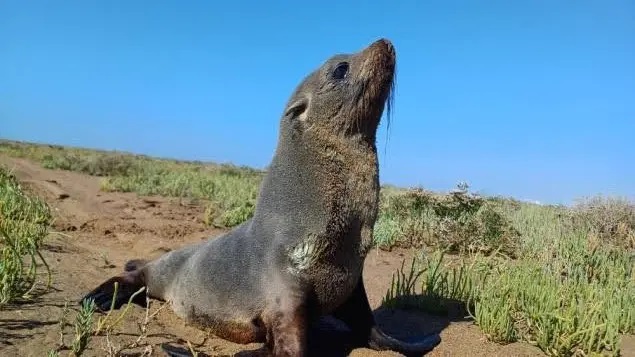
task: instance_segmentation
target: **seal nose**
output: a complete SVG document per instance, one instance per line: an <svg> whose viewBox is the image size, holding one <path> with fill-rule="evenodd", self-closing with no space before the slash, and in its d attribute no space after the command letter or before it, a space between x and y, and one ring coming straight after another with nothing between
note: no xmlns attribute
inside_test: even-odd
<svg viewBox="0 0 635 357"><path fill-rule="evenodd" d="M382 38L372 43L369 47L376 49L380 49L389 53L393 56L395 54L395 50L393 45L391 41L385 38Z"/></svg>
<svg viewBox="0 0 635 357"><path fill-rule="evenodd" d="M390 88L390 83L394 77L396 58L396 52L391 41L385 38L381 38L367 46L362 52L358 54L362 64L359 71L359 77L367 81L374 83L380 87ZM384 92L379 90L377 93Z"/></svg>

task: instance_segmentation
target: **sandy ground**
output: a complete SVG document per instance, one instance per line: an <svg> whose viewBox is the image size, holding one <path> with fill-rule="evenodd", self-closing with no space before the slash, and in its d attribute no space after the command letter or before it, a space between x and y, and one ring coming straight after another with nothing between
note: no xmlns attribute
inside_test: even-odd
<svg viewBox="0 0 635 357"><path fill-rule="evenodd" d="M45 356L50 349L55 348L60 339L59 321L65 301L70 301L71 310L78 310L76 302L81 296L106 278L121 271L123 263L132 258L152 258L177 247L221 234L221 230L205 227L201 220L204 208L194 202L160 197L140 197L133 193L108 193L99 191L99 178L67 171L45 169L32 162L0 156L0 163L9 165L27 188L46 199L54 210L54 233L48 238L43 252L53 271L53 288L33 301L8 307L0 311L0 356ZM381 299L389 286L392 273L414 252L406 250L387 252L375 250L368 257L365 263L364 277L368 294L380 325L392 335L403 338L441 330L442 342L429 356L543 356L539 349L525 344L516 343L504 346L489 342L474 324L461 318L441 318L410 311L391 311L380 308ZM165 342L180 344L189 340L201 356L230 356L239 351L255 349L260 345L237 345L215 337L187 325L166 307L147 323L147 336L137 348L125 349L122 355L139 356L145 350L148 356L162 356L158 344ZM106 356L108 345L122 347L135 341L139 333L139 325L146 315L144 309L134 306L131 312L108 338L101 336L94 337L84 356ZM331 349L321 350L314 355L387 356L399 356L392 352L378 352L367 349L345 349L346 333L325 322L317 334L319 343ZM71 344L73 331L67 327L65 341ZM159 308L161 302L152 302L150 314Z"/></svg>

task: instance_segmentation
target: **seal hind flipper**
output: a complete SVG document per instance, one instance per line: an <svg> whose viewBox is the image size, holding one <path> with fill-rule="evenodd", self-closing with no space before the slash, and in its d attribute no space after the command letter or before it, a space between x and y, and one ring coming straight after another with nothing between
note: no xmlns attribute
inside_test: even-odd
<svg viewBox="0 0 635 357"><path fill-rule="evenodd" d="M371 333L369 340L369 347L376 350L390 350L398 352L406 356L420 356L431 351L441 342L441 336L437 333L430 334L422 337L413 342L409 342L398 340L386 334L377 327L379 326L372 326Z"/></svg>
<svg viewBox="0 0 635 357"><path fill-rule="evenodd" d="M441 341L440 334L435 334L427 335L420 339L414 342L410 342L402 341L392 337L381 331L375 321L365 290L363 280L361 276L353 292L350 296L332 315L347 324L353 335L354 343L358 346L365 347L369 347L376 350L390 350L398 352L407 356L420 356L434 349Z"/></svg>
<svg viewBox="0 0 635 357"><path fill-rule="evenodd" d="M144 288L143 280L141 272L137 270L132 272L125 272L120 275L111 278L104 282L87 294L80 300L80 304L85 301L93 300L97 309L103 312L111 309L109 308L118 309L129 301L134 296L131 302L143 307L147 307L147 297L145 289L139 293L140 289ZM115 294L115 282L118 285L116 295Z"/></svg>
<svg viewBox="0 0 635 357"><path fill-rule="evenodd" d="M167 343L162 343L160 346L162 351L164 352L166 356L171 357L193 357L193 355L190 350L184 347L180 347L171 345ZM205 354L203 354L199 352L198 351L197 356L208 356Z"/></svg>

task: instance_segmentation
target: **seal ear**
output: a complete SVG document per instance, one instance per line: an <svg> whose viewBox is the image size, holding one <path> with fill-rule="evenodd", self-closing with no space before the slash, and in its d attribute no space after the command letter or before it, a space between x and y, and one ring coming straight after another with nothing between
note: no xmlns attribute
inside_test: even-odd
<svg viewBox="0 0 635 357"><path fill-rule="evenodd" d="M290 104L285 112L284 116L287 117L296 118L302 121L305 121L307 116L306 113L309 103L309 99L305 97L297 99Z"/></svg>

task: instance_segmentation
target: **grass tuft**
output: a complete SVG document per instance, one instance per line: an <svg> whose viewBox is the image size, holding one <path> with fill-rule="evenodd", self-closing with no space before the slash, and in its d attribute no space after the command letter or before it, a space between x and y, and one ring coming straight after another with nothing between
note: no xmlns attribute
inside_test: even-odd
<svg viewBox="0 0 635 357"><path fill-rule="evenodd" d="M75 338L72 343L71 350L75 356L81 356L85 350L89 343L93 333L92 329L93 323L93 315L95 311L95 305L93 301L83 301L82 306L79 312L76 316L75 326Z"/></svg>
<svg viewBox="0 0 635 357"><path fill-rule="evenodd" d="M52 218L49 208L44 201L25 192L16 178L5 167L0 167L0 307L19 298L29 298L36 285L37 280L38 261L46 267L48 275L48 286L50 286L51 278L47 263L41 254L40 249L43 239L47 236Z"/></svg>

